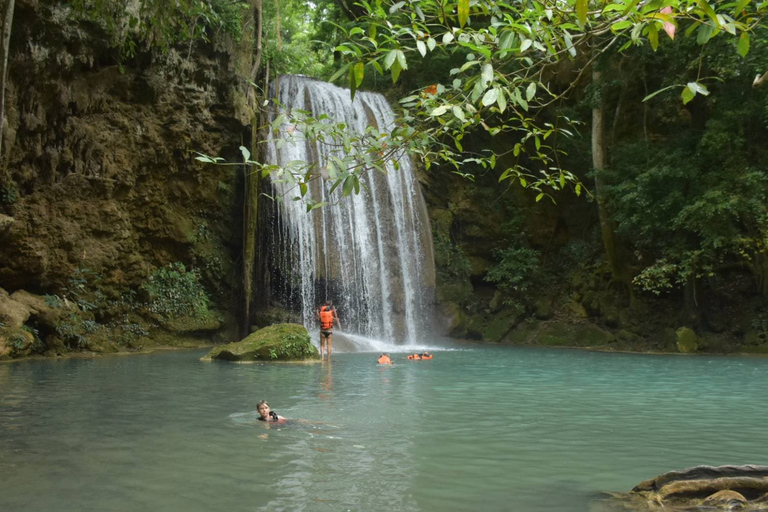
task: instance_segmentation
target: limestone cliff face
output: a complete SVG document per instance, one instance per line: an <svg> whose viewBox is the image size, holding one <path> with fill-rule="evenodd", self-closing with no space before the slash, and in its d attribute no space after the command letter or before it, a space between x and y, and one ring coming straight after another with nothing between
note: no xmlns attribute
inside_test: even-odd
<svg viewBox="0 0 768 512"><path fill-rule="evenodd" d="M239 146L250 139L249 113L244 111L243 84L237 72L245 60L234 43L221 40L173 49L163 54L147 51L118 66L118 53L98 24L71 19L66 2L17 0L10 51L7 97L7 117L0 168L0 287L9 293L24 290L38 294L63 294L74 285L87 287L115 303L136 291L152 272L177 262L196 270L218 316L235 312L241 296L236 265L241 253L242 168L206 165L195 160L196 152L240 160ZM98 307L77 312L77 327L114 325L119 314L122 327L139 326L133 330L143 333L163 324L141 310ZM25 327L41 338L61 336L61 325L36 318L33 312ZM67 350L60 341L47 339L34 351ZM88 275L87 282L72 277ZM112 339L107 329L102 338Z"/></svg>
<svg viewBox="0 0 768 512"><path fill-rule="evenodd" d="M204 166L194 160L195 151L237 158L241 137L248 128L235 118L234 92L238 87L230 53L213 45L195 45L189 54L173 50L163 55L145 54L120 66L105 34L95 24L72 22L63 3L18 1L12 36L8 96L8 125L5 131L0 188L0 288L51 291L64 284L77 267L99 272L103 285L117 289L137 284L152 269L177 260L202 269L205 282L224 297L231 294L233 260L239 252L240 231L235 167Z"/></svg>

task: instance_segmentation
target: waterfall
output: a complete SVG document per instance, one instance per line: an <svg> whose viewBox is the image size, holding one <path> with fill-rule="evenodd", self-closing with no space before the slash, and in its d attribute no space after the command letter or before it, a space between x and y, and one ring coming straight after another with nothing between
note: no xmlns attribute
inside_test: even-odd
<svg viewBox="0 0 768 512"><path fill-rule="evenodd" d="M341 187L330 193L333 181L321 179L311 181L306 197L330 204L307 213L305 203L291 200L298 193L283 183L273 183L273 193L285 199L274 204L276 210L270 252L273 259L270 265L272 298L300 314L304 325L315 329L314 311L324 300L332 299L338 311L344 332L398 344L416 344L423 340L431 321L435 276L430 227L423 198L408 155L403 154L398 159L399 171L391 160L387 165L387 172L368 171L360 180L364 185L359 194L343 197ZM389 132L395 123L394 113L383 95L359 91L352 102L349 91L327 83L303 77L289 75L280 78L277 98L281 109L310 111L315 118L324 114L335 122L342 122L357 133L363 133L369 124L384 132ZM331 152L327 144L302 139L293 132L294 141L276 144L292 127L286 124L270 134L264 163L284 166L293 161L317 163L319 169L324 167Z"/></svg>

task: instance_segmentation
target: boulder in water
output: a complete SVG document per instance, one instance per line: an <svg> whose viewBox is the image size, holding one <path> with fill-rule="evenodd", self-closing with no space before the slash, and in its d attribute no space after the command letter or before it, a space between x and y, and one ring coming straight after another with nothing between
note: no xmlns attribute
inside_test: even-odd
<svg viewBox="0 0 768 512"><path fill-rule="evenodd" d="M253 361L301 361L319 359L318 349L311 343L309 333L303 325L287 323L268 326L253 333L241 341L214 348L201 360Z"/></svg>
<svg viewBox="0 0 768 512"><path fill-rule="evenodd" d="M615 493L609 502L617 505L609 510L658 511L663 510L667 512L705 510L713 511L738 510L749 511L768 510L768 466L749 465L735 466L698 466L679 471L672 471L640 483L628 493Z"/></svg>

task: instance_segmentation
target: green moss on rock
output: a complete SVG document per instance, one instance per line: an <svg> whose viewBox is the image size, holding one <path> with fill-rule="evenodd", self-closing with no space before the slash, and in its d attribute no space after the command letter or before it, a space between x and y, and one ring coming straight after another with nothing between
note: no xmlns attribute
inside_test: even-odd
<svg viewBox="0 0 768 512"><path fill-rule="evenodd" d="M608 332L589 324L577 325L554 321L545 323L534 338L539 344L547 346L597 347L603 346L614 340L614 337Z"/></svg>
<svg viewBox="0 0 768 512"><path fill-rule="evenodd" d="M693 353L698 350L700 342L699 338L693 330L687 327L681 327L676 331L677 339L677 348L682 353Z"/></svg>
<svg viewBox="0 0 768 512"><path fill-rule="evenodd" d="M218 359L232 361L290 361L316 359L320 357L316 347L311 343L309 334L304 326L287 323L268 326L253 333L241 341L214 348L209 354L201 359L206 360Z"/></svg>

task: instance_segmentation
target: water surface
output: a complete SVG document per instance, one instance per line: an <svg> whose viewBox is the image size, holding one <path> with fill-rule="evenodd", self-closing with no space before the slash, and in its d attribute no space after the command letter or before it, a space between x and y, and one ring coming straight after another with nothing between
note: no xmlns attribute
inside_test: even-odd
<svg viewBox="0 0 768 512"><path fill-rule="evenodd" d="M768 464L765 414L768 360L743 357L685 357L615 354L509 347L471 347L436 353L434 361L407 361L398 353L394 367L377 367L374 353L335 354L332 363L303 365L202 363L198 359L205 351L187 351L139 356L26 362L0 365L0 510L115 511L151 510L158 511L302 510L315 511L587 511L602 490L622 491L660 473L699 464ZM278 428L255 421L255 405L264 398L284 417L307 420Z"/></svg>

